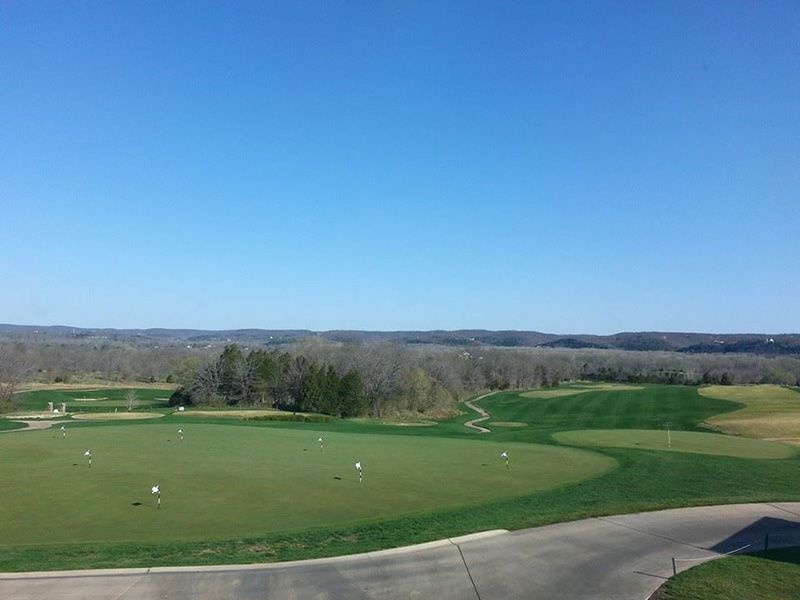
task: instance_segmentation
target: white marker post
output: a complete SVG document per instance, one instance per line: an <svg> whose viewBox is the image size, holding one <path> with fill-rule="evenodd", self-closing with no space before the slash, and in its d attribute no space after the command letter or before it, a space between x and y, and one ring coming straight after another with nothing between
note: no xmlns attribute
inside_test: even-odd
<svg viewBox="0 0 800 600"><path fill-rule="evenodd" d="M324 448L324 442L323 437L319 437L318 440L320 447L320 451L322 452Z"/></svg>
<svg viewBox="0 0 800 600"><path fill-rule="evenodd" d="M362 466L360 461L359 461L354 464L355 468L358 472L359 476L359 483L361 483L363 479L363 471Z"/></svg>
<svg viewBox="0 0 800 600"><path fill-rule="evenodd" d="M88 458L88 467L91 468L92 462L92 454L91 450L87 450L84 452L84 456Z"/></svg>
<svg viewBox="0 0 800 600"><path fill-rule="evenodd" d="M668 449L671 449L671 430L670 432L671 426L671 424L672 423L668 422L663 425L666 427L667 433L668 445Z"/></svg>
<svg viewBox="0 0 800 600"><path fill-rule="evenodd" d="M66 436L66 430L64 425L63 424L60 428L60 429L62 433L62 438L63 440Z"/></svg>
<svg viewBox="0 0 800 600"><path fill-rule="evenodd" d="M157 495L157 509L160 509L161 502L160 487L157 483L156 485L152 486L151 490L151 494L156 495Z"/></svg>
<svg viewBox="0 0 800 600"><path fill-rule="evenodd" d="M180 436L180 440L183 441L184 439L184 434L182 428L179 428L178 431L177 431Z"/></svg>
<svg viewBox="0 0 800 600"><path fill-rule="evenodd" d="M500 456L505 459L506 468L508 469L509 467L509 458L508 453L507 451L503 451Z"/></svg>

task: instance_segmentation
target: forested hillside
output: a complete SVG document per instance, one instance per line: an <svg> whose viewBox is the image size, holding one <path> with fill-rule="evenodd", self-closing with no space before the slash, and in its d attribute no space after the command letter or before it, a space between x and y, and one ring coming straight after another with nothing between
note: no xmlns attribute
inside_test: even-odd
<svg viewBox="0 0 800 600"><path fill-rule="evenodd" d="M459 346L373 341L332 342L316 335L289 343L273 344L147 344L92 337L53 340L49 338L0 342L0 407L12 407L13 392L26 382L100 383L106 381L170 382L180 387L174 402L210 405L272 406L346 416L367 413L377 415L408 412L442 413L452 410L458 399L484 390L536 388L577 380L665 383L691 385L710 383L771 383L797 386L800 382L800 359L795 356L663 351L629 351L595 347L507 347L472 344Z"/></svg>

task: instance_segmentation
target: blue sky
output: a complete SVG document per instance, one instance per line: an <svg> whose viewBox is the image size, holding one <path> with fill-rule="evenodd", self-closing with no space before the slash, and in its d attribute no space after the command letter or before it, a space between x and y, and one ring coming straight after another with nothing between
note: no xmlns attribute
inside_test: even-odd
<svg viewBox="0 0 800 600"><path fill-rule="evenodd" d="M800 3L717 2L338 2L231 3L207 2L5 2L0 11L0 322L122 327L374 329L505 328L597 333L631 330L800 332Z"/></svg>

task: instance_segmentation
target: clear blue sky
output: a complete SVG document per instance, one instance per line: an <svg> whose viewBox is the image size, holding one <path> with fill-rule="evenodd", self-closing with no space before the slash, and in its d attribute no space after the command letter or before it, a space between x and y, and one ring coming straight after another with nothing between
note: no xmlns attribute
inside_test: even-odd
<svg viewBox="0 0 800 600"><path fill-rule="evenodd" d="M632 330L795 332L800 329L800 8L797 1L611 2L192 2L3 2L0 12L0 322L116 327L446 329L474 327L598 333Z"/></svg>

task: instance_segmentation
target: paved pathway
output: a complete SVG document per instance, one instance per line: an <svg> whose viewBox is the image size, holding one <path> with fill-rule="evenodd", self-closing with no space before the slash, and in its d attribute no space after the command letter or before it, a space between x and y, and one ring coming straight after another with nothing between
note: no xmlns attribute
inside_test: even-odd
<svg viewBox="0 0 800 600"><path fill-rule="evenodd" d="M57 423L54 421L11 419L9 419L13 422L23 423L27 425L27 427L20 429L0 430L0 433L7 433L46 429Z"/></svg>
<svg viewBox="0 0 800 600"><path fill-rule="evenodd" d="M749 544L745 551L762 548L768 532L771 547L800 545L800 502L688 508L590 519L512 532L500 532L436 542L395 550L327 559L262 565L139 569L16 574L0 574L0 597L4 600L221 600L365 600L369 599L506 600L645 600L672 572L672 557L707 560ZM696 562L680 561L676 564L681 571Z"/></svg>
<svg viewBox="0 0 800 600"><path fill-rule="evenodd" d="M490 429L476 424L487 420L490 418L490 414L482 408L478 406L474 403L497 392L491 392L470 400L465 401L465 405L476 412L481 415L479 418L473 419L464 423L465 427L479 431L481 433L491 433Z"/></svg>

